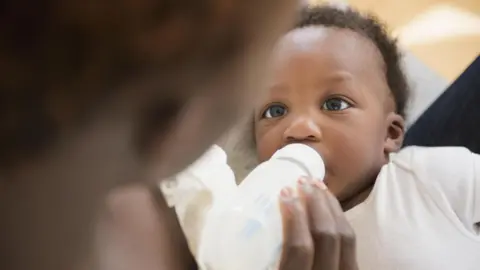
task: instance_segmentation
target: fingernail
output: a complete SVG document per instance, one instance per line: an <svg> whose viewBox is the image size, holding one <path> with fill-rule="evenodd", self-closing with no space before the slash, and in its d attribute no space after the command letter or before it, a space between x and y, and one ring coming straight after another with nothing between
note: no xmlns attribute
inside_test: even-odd
<svg viewBox="0 0 480 270"><path fill-rule="evenodd" d="M307 194L311 194L313 191L312 185L310 180L305 177L303 177L298 180L298 186L303 192L303 193Z"/></svg>
<svg viewBox="0 0 480 270"><path fill-rule="evenodd" d="M318 180L314 182L315 186L316 186L321 189L323 190L327 190L328 188L323 181Z"/></svg>
<svg viewBox="0 0 480 270"><path fill-rule="evenodd" d="M280 197L283 201L288 202L292 201L294 199L293 196L293 192L291 188L289 187L285 187L287 188L283 188L280 192Z"/></svg>
<svg viewBox="0 0 480 270"><path fill-rule="evenodd" d="M303 176L299 178L297 182L298 182L299 185L302 185L307 183L308 181L307 177Z"/></svg>
<svg viewBox="0 0 480 270"><path fill-rule="evenodd" d="M287 188L283 188L280 192L280 202L282 206L282 215L285 217L290 218L294 216L294 213L297 206L297 199L294 195L293 189L289 188L291 187L285 187Z"/></svg>

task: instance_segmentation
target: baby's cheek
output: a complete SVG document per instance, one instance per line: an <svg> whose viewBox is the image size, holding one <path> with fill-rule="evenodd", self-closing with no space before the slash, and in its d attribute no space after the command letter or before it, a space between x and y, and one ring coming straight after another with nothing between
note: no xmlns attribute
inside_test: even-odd
<svg viewBox="0 0 480 270"><path fill-rule="evenodd" d="M259 139L261 140L257 140L256 145L257 157L260 162L263 162L269 159L274 154L277 149L272 141L267 139Z"/></svg>
<svg viewBox="0 0 480 270"><path fill-rule="evenodd" d="M352 181L348 179L355 178L365 173L372 164L375 159L374 150L373 152L374 147L368 142L363 141L358 138L345 138L345 140L341 140L341 138L339 138L336 149L330 149L335 151L334 152L335 157L332 164L336 169L335 174L337 174L346 181Z"/></svg>
<svg viewBox="0 0 480 270"><path fill-rule="evenodd" d="M282 142L281 137L277 134L282 134L277 128L273 127L266 127L258 124L255 128L255 144L258 161L262 162L268 160L276 151L282 147Z"/></svg>

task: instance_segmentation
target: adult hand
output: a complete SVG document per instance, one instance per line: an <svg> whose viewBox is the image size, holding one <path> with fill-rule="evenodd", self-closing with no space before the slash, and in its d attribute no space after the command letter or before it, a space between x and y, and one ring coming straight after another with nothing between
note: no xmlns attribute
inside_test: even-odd
<svg viewBox="0 0 480 270"><path fill-rule="evenodd" d="M355 242L354 233L344 215L343 211L334 195L330 193L322 182L309 179L300 179L298 186L298 195L294 194L293 190L289 188L282 190L280 203L282 212L284 229L284 246L279 270L354 270L358 269L356 261Z"/></svg>

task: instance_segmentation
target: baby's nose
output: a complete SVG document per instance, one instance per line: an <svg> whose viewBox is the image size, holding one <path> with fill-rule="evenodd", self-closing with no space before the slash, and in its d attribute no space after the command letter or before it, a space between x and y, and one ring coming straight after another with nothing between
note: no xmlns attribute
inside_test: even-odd
<svg viewBox="0 0 480 270"><path fill-rule="evenodd" d="M283 136L284 141L288 143L308 141L320 141L322 136L320 127L318 125L312 118L306 117L301 117L303 118L298 118L292 121L291 123L284 132L284 138Z"/></svg>

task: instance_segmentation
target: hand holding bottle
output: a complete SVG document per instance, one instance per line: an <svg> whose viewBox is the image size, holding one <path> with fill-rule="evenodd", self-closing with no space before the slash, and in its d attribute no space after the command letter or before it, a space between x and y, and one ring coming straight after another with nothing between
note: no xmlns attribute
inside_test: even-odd
<svg viewBox="0 0 480 270"><path fill-rule="evenodd" d="M280 207L282 214L284 232L282 256L279 270L357 270L355 247L355 235L344 215L343 211L334 195L330 193L324 183L315 179L302 178L298 183L298 195L290 188L284 188L280 195Z"/></svg>

